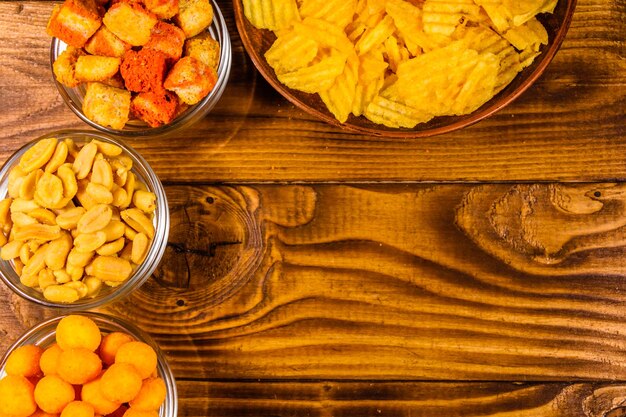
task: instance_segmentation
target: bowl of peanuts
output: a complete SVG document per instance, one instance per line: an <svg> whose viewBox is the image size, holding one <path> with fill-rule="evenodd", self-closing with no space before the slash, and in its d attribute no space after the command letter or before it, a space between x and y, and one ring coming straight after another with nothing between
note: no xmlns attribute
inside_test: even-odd
<svg viewBox="0 0 626 417"><path fill-rule="evenodd" d="M21 417L54 415L75 416L104 415L134 417L177 417L178 398L175 379L164 355L150 336L139 328L115 317L91 312L80 312L49 319L28 330L10 347L0 361L0 414Z"/></svg>
<svg viewBox="0 0 626 417"><path fill-rule="evenodd" d="M66 309L88 309L100 306L125 296L143 284L154 272L165 250L169 231L169 211L163 186L145 159L129 146L119 140L98 132L84 131L58 131L37 138L14 153L0 170L0 277L5 284L23 298L45 306Z"/></svg>

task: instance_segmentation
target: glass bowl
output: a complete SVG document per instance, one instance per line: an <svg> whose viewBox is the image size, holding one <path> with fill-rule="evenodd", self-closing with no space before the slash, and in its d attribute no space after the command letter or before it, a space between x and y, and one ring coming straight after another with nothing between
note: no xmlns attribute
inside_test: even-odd
<svg viewBox="0 0 626 417"><path fill-rule="evenodd" d="M89 312L80 312L79 314L90 318L97 324L103 334L109 333L117 331L129 334L137 340L145 343L151 346L155 351L157 355L157 368L158 376L162 378L166 387L166 398L159 411L159 417L177 417L178 399L177 390L175 380L171 370L164 355L154 341L147 333L131 324L117 318L99 313ZM45 348L55 342L56 332L56 327L61 319L67 315L61 315L47 320L33 327L25 333L15 342L11 345L0 361L0 379L6 375L5 369L7 358L14 349L26 345L37 345Z"/></svg>
<svg viewBox="0 0 626 417"><path fill-rule="evenodd" d="M212 91L198 103L190 107L174 119L171 123L157 127L151 127L141 120L129 120L123 129L115 129L101 125L91 120L84 114L82 107L85 91L84 84L74 88L67 87L58 82L53 73L52 77L61 96L66 104L81 120L97 130L113 135L130 137L139 136L158 136L168 134L179 130L184 127L196 122L206 116L218 102L226 87L231 69L232 55L231 41L226 23L222 14L215 1L212 1L214 16L212 23L206 30L220 45L220 60L217 72L217 81ZM67 48L66 44L57 38L53 38L51 43L50 58L51 69L58 56Z"/></svg>
<svg viewBox="0 0 626 417"><path fill-rule="evenodd" d="M69 130L53 132L35 139L18 150L7 160L0 170L0 199L4 199L8 192L8 179L10 170L19 163L21 156L35 143L42 139L54 137L60 140L68 138L77 143L86 143L94 139L104 142L115 144L123 149L123 154L129 156L133 162L132 172L145 184L148 190L156 195L156 208L153 219L155 234L144 260L123 283L116 287L111 287L103 285L101 290L94 298L82 298L72 303L67 304L50 301L44 298L41 292L22 284L12 262L0 259L0 277L5 284L21 297L41 305L68 310L79 309L90 309L104 305L127 295L140 286L150 277L157 267L165 251L169 232L169 212L166 194L160 181L150 166L140 154L128 145L118 139L93 131L76 131Z"/></svg>

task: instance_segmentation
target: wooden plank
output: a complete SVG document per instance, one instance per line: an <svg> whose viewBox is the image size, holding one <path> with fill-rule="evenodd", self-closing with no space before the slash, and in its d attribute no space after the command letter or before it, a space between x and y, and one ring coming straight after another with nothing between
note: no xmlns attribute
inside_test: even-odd
<svg viewBox="0 0 626 417"><path fill-rule="evenodd" d="M273 416L278 417L305 416L316 417L369 416L424 417L457 416L470 417L488 416L493 417L622 417L626 414L624 385L577 384L462 383L386 382L266 382L197 382L177 381L181 399L179 406L179 415L204 417L239 416Z"/></svg>
<svg viewBox="0 0 626 417"><path fill-rule="evenodd" d="M626 319L626 196L624 184L571 184L347 186L169 186L166 190L171 211L171 229L168 248L156 274L138 292L105 310L130 320L153 333L168 355L178 378L277 379L477 380L520 381L621 380L625 379ZM1 351L29 324L51 313L7 295L10 302L0 308L7 321L25 324L11 327L0 341Z"/></svg>
<svg viewBox="0 0 626 417"><path fill-rule="evenodd" d="M129 140L153 165L162 179L171 182L215 182L432 181L607 181L626 178L626 139L624 123L626 88L623 33L626 14L624 0L580 0L567 38L552 64L536 84L513 104L490 119L459 132L421 140L393 140L350 134L317 121L295 108L271 89L257 73L241 46L232 18L232 4L226 0L219 2L228 20L234 46L232 75L224 96L212 113L193 128L171 138L149 138ZM52 82L49 70L49 41L43 30L53 2L22 2L0 1L0 48L4 61L0 69L0 84L4 106L0 117L1 161L28 140L55 129L84 126L62 103Z"/></svg>

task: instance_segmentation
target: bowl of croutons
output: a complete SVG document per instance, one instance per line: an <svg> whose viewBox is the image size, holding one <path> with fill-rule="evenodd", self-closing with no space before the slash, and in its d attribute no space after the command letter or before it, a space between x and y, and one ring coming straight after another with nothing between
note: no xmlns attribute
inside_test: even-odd
<svg viewBox="0 0 626 417"><path fill-rule="evenodd" d="M0 279L20 297L44 306L67 310L95 308L120 299L141 286L155 271L166 248L169 231L169 211L165 192L160 181L145 159L123 141L95 131L58 131L35 139L14 153L0 169Z"/></svg>
<svg viewBox="0 0 626 417"><path fill-rule="evenodd" d="M61 4L55 5L47 26L47 33L53 37L51 45L51 62L54 81L62 97L71 110L87 124L106 133L125 136L150 136L170 133L203 118L218 102L227 84L231 65L231 43L226 23L218 6L210 0L162 0L126 1L66 0Z"/></svg>
<svg viewBox="0 0 626 417"><path fill-rule="evenodd" d="M177 417L178 399L175 379L165 356L151 337L141 329L118 318L98 313L82 312L51 318L34 326L13 343L0 361L0 415L17 417L80 416Z"/></svg>

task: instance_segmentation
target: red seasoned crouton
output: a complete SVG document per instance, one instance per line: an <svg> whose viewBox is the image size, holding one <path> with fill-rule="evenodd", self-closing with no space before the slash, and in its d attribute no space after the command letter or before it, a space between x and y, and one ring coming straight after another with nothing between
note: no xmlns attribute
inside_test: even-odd
<svg viewBox="0 0 626 417"><path fill-rule="evenodd" d="M156 16L142 7L139 3L131 2L117 2L109 8L104 16L103 21L104 25L119 38L133 46L141 46L148 42L152 29L158 20Z"/></svg>
<svg viewBox="0 0 626 417"><path fill-rule="evenodd" d="M169 73L164 83L165 88L176 93L182 102L192 105L197 103L205 97L215 86L217 79L217 74L212 68L191 57L182 57L174 66Z"/></svg>
<svg viewBox="0 0 626 417"><path fill-rule="evenodd" d="M102 23L101 15L103 11L102 7L94 0L67 0L60 6L56 5L47 25L46 32L51 36L58 38L67 44L77 48L83 47L89 38L95 33Z"/></svg>
<svg viewBox="0 0 626 417"><path fill-rule="evenodd" d="M178 100L175 94L165 90L158 92L149 92L141 93L134 97L131 103L131 113L136 117L144 121L152 127L157 127L171 122L175 117L178 104Z"/></svg>
<svg viewBox="0 0 626 417"><path fill-rule="evenodd" d="M121 74L124 79L126 88L130 91L136 92L159 91L163 89L163 84L167 70L167 56L162 52L149 49L143 49L137 52L133 50L128 51L124 57L120 69Z"/></svg>
<svg viewBox="0 0 626 417"><path fill-rule="evenodd" d="M151 37L147 44L143 46L146 49L151 49L160 51L166 54L173 63L182 57L183 46L185 41L185 34L181 29L173 25L160 21L153 27Z"/></svg>
<svg viewBox="0 0 626 417"><path fill-rule="evenodd" d="M155 14L159 18L165 20L170 19L178 13L179 9L179 0L144 0L145 7L151 12Z"/></svg>
<svg viewBox="0 0 626 417"><path fill-rule="evenodd" d="M193 37L201 32L211 24L213 17L213 9L209 0L179 0L179 13L175 16L174 20L184 32L187 38Z"/></svg>
<svg viewBox="0 0 626 417"><path fill-rule="evenodd" d="M131 47L131 45L123 41L104 26L101 26L98 30L87 42L84 47L86 51L93 55L116 57L122 57Z"/></svg>

